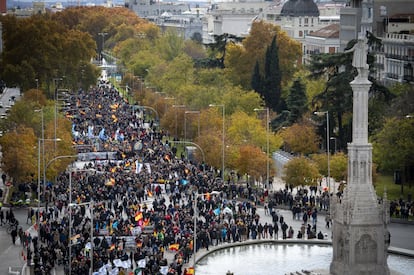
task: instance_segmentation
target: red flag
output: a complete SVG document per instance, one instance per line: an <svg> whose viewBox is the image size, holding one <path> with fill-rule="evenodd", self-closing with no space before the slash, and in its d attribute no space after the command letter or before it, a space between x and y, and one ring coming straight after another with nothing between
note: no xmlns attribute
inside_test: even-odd
<svg viewBox="0 0 414 275"><path fill-rule="evenodd" d="M195 271L193 267L189 267L187 270L187 274L190 275L194 275L195 273Z"/></svg>
<svg viewBox="0 0 414 275"><path fill-rule="evenodd" d="M143 219L143 217L142 212L138 211L137 211L135 215L135 221L138 221Z"/></svg>
<svg viewBox="0 0 414 275"><path fill-rule="evenodd" d="M179 249L179 244L178 243L174 243L174 244L169 245L169 249L174 251L178 251Z"/></svg>

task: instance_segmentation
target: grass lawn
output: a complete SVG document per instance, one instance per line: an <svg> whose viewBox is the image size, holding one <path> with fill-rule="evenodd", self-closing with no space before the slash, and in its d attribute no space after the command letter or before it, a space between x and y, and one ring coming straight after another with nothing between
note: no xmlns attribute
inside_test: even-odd
<svg viewBox="0 0 414 275"><path fill-rule="evenodd" d="M414 188L414 187L411 187L411 189L409 184L404 185L403 188L404 193L401 196L401 185L398 185L394 183L393 175L378 175L377 181L375 185L375 188L378 196L382 197L384 192L384 188L386 189L387 193L388 201L397 200L401 197L405 200L403 201L408 201L408 196L409 194L413 194ZM413 216L409 215L409 220L413 221ZM395 216L395 214L391 217L394 218L400 218L399 216Z"/></svg>
<svg viewBox="0 0 414 275"><path fill-rule="evenodd" d="M375 187L377 195L381 197L383 196L384 190L386 190L388 199L390 201L399 199L401 196L401 185L398 185L394 183L393 175L380 175L382 174L378 175L377 182L375 183ZM403 186L404 190L404 192L402 197L406 202L408 198L408 194L413 194L414 192L414 187L410 188L408 184Z"/></svg>

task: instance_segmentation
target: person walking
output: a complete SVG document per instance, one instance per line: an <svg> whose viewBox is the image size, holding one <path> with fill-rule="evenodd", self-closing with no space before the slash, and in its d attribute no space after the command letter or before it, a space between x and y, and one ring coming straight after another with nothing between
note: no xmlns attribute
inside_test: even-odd
<svg viewBox="0 0 414 275"><path fill-rule="evenodd" d="M330 219L329 215L327 215L325 216L326 228L328 228L329 230L330 226Z"/></svg>
<svg viewBox="0 0 414 275"><path fill-rule="evenodd" d="M32 218L31 220L32 216L31 214L32 212L32 208L30 207L29 209L28 207L27 214L26 224L29 224L29 220L31 223Z"/></svg>
<svg viewBox="0 0 414 275"><path fill-rule="evenodd" d="M17 234L18 234L17 229L18 228L14 227L11 232L11 234L13 245L15 245Z"/></svg>

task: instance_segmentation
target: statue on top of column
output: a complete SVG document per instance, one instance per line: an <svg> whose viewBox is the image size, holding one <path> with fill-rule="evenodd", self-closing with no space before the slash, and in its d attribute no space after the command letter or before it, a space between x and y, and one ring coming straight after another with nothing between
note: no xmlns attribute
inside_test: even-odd
<svg viewBox="0 0 414 275"><path fill-rule="evenodd" d="M368 47L367 41L366 37L359 36L357 41L351 49L345 51L345 53L353 52L353 55L352 66L356 68L358 72L358 78L364 77L364 78L368 79L368 77L369 67L367 63Z"/></svg>

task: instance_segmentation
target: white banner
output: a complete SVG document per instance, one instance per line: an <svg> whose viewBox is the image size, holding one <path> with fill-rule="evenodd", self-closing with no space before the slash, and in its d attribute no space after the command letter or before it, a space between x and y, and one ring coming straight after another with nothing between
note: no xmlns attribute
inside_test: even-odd
<svg viewBox="0 0 414 275"><path fill-rule="evenodd" d="M131 234L134 236L140 235L142 231L141 227L138 226L131 229Z"/></svg>

